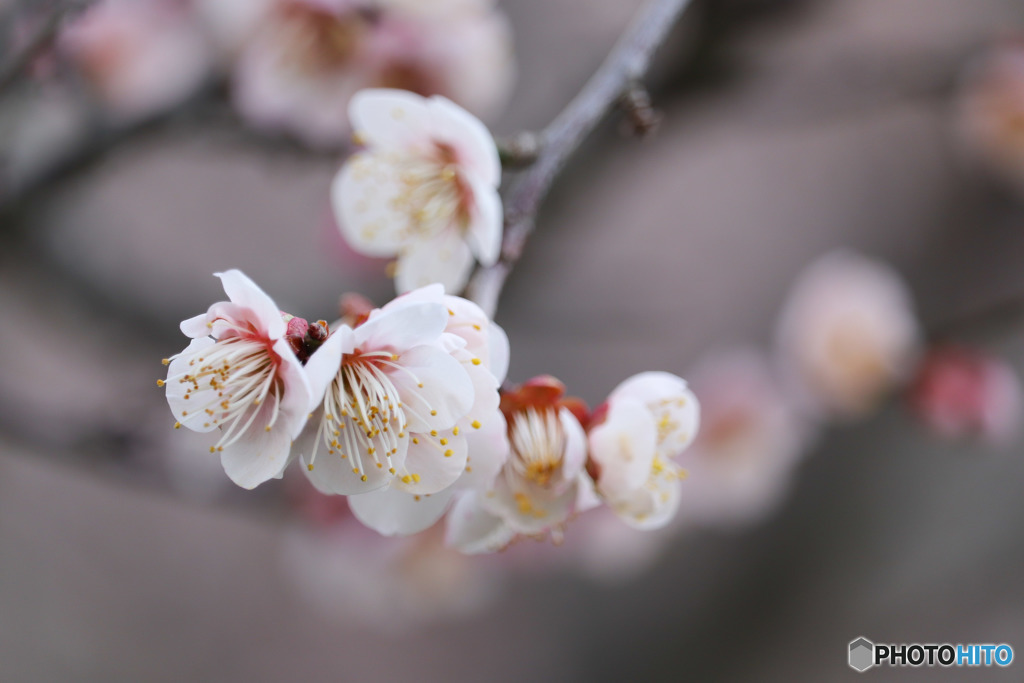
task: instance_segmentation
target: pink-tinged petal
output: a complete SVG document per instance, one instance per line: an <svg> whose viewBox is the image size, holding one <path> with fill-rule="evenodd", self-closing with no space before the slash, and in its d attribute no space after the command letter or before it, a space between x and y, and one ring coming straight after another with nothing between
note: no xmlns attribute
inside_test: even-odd
<svg viewBox="0 0 1024 683"><path fill-rule="evenodd" d="M272 402L268 401L259 407L259 413L253 423L253 428L248 429L237 442L224 448L221 454L221 463L230 479L243 488L251 489L268 480L280 476L288 464L292 437L287 429L275 428L268 431L263 428L270 420L273 409Z"/></svg>
<svg viewBox="0 0 1024 683"><path fill-rule="evenodd" d="M355 517L366 526L385 536L402 536L417 533L430 527L442 517L453 495L453 491L449 489L433 495L414 495L393 487L370 493L350 496L348 500L349 506Z"/></svg>
<svg viewBox="0 0 1024 683"><path fill-rule="evenodd" d="M508 338L503 328L492 322L488 328L489 368L492 374L500 385L506 379L510 360L510 346Z"/></svg>
<svg viewBox="0 0 1024 683"><path fill-rule="evenodd" d="M648 530L663 527L674 517L680 503L680 479L684 476L681 470L669 461L658 461L659 466L645 485L623 498L609 501L610 506L627 524L641 530Z"/></svg>
<svg viewBox="0 0 1024 683"><path fill-rule="evenodd" d="M354 94L349 105L349 119L357 135L368 146L389 149L414 147L429 144L429 136L432 119L425 98L407 91L392 89L364 89Z"/></svg>
<svg viewBox="0 0 1024 683"><path fill-rule="evenodd" d="M445 544L467 554L478 554L496 552L509 544L515 536L515 531L505 523L503 519L480 505L480 495L472 492L459 496L447 517Z"/></svg>
<svg viewBox="0 0 1024 683"><path fill-rule="evenodd" d="M177 421L190 430L203 433L216 429L217 425L202 415L203 406L213 403L217 393L216 389L206 386L190 392L189 398L185 399L186 391L194 388L192 383L184 380L184 376L190 374L191 362L199 357L200 353L217 343L209 337L200 337L192 340L188 346L169 363L166 384L166 397L170 408Z"/></svg>
<svg viewBox="0 0 1024 683"><path fill-rule="evenodd" d="M182 333L189 337L194 339L209 336L212 331L208 323L209 319L207 313L203 313L181 322L180 327Z"/></svg>
<svg viewBox="0 0 1024 683"><path fill-rule="evenodd" d="M460 165L470 169L486 187L496 188L500 181L501 166L496 144L493 137L481 121L468 112L442 96L436 95L430 98L428 105L431 117L431 129L434 139L448 144L455 148Z"/></svg>
<svg viewBox="0 0 1024 683"><path fill-rule="evenodd" d="M590 455L600 467L600 475L597 483L602 493L612 497L622 495L641 487L649 477L654 459L657 442L657 427L650 412L643 403L629 398L617 400L611 404L606 421L592 430L589 435Z"/></svg>
<svg viewBox="0 0 1024 683"><path fill-rule="evenodd" d="M405 292L435 282L443 285L446 291L461 292L465 287L474 263L470 248L455 230L445 230L433 239L413 241L399 256L395 281L398 291Z"/></svg>
<svg viewBox="0 0 1024 683"><path fill-rule="evenodd" d="M301 363L294 354L288 342L282 338L273 343L273 351L279 356L278 377L284 382L279 408L280 414L273 428L287 429L292 439L297 438L305 426L312 401L312 389L309 378Z"/></svg>
<svg viewBox="0 0 1024 683"><path fill-rule="evenodd" d="M340 368L343 354L352 352L354 346L351 328L345 325L334 330L327 339L310 357L305 366L305 372L308 378L311 398L308 411L312 412L320 405L323 400L328 387L335 378Z"/></svg>
<svg viewBox="0 0 1024 683"><path fill-rule="evenodd" d="M496 478L509 457L510 446L507 436L506 421L500 411L495 411L488 420L476 427L462 428L466 437L468 452L465 471L455 485L461 489L472 489L483 491L493 488Z"/></svg>
<svg viewBox="0 0 1024 683"><path fill-rule="evenodd" d="M496 189L471 175L464 176L471 187L473 198L473 205L466 237L469 244L478 261L484 266L494 265L500 255L503 230L503 216L501 199Z"/></svg>
<svg viewBox="0 0 1024 683"><path fill-rule="evenodd" d="M342 458L340 452L329 453L321 443L311 471L308 466L310 455L303 452L302 459L303 468L312 484L320 491L327 494L350 495L368 493L386 487L393 477L386 468L378 468L372 465L372 460L363 459L367 466L358 473L354 472L355 466L351 457ZM362 476L366 476L367 480L362 482Z"/></svg>
<svg viewBox="0 0 1024 683"><path fill-rule="evenodd" d="M614 389L609 396L609 400L613 401L622 398L632 398L647 404L651 402L673 397L686 391L688 386L685 380L673 374L661 371L649 371L639 373L625 380Z"/></svg>
<svg viewBox="0 0 1024 683"><path fill-rule="evenodd" d="M389 378L398 390L403 404L403 409L408 419L407 427L409 432L425 432L451 429L472 407L474 399L473 383L460 363L442 350L432 346L418 346L403 353L397 362L405 368L389 372Z"/></svg>
<svg viewBox="0 0 1024 683"><path fill-rule="evenodd" d="M400 354L418 346L436 343L443 332L447 319L447 312L442 304L410 302L406 304L396 305L386 311L374 312L366 322L355 328L353 338L354 347L364 352L379 350L387 350Z"/></svg>
<svg viewBox="0 0 1024 683"><path fill-rule="evenodd" d="M392 486L411 494L434 494L451 486L462 474L466 465L468 449L466 439L461 432L456 436L452 430L436 431L437 436L433 436L429 433L411 433L404 467L398 469L397 476Z"/></svg>
<svg viewBox="0 0 1024 683"><path fill-rule="evenodd" d="M410 237L410 216L395 209L394 201L406 190L401 180L401 164L388 153L363 152L352 156L333 179L331 190L331 201L338 227L348 243L357 251L368 256L385 257L397 254Z"/></svg>
<svg viewBox="0 0 1024 683"><path fill-rule="evenodd" d="M562 464L562 475L566 480L573 479L583 470L587 456L587 444L585 432L576 417L567 408L561 408L558 415L560 424L565 435L565 449Z"/></svg>
<svg viewBox="0 0 1024 683"><path fill-rule="evenodd" d="M226 292L233 303L251 309L257 319L250 321L260 330L266 334L269 339L278 339L285 334L286 326L279 309L270 297L242 272L236 269L214 274L220 278Z"/></svg>

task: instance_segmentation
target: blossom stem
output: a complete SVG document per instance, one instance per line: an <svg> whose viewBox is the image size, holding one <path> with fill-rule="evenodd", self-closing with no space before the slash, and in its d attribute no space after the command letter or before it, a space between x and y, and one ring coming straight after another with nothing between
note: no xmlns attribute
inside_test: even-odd
<svg viewBox="0 0 1024 683"><path fill-rule="evenodd" d="M692 0L648 0L599 68L581 90L540 134L541 144L536 159L511 185L505 196L505 228L500 259L493 266L479 269L469 284L468 295L490 315L496 310L498 298L509 274L521 256L525 244L535 227L536 215L541 203L567 161L583 141L648 71L654 53Z"/></svg>

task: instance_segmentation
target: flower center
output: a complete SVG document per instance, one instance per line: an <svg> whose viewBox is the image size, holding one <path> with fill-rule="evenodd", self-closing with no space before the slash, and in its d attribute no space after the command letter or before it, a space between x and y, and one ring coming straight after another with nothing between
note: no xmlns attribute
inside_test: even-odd
<svg viewBox="0 0 1024 683"><path fill-rule="evenodd" d="M550 485L551 481L560 471L565 447L565 437L555 410L545 410L540 412L533 408L513 414L510 427L511 455L510 461L512 473L531 483L546 488Z"/></svg>
<svg viewBox="0 0 1024 683"><path fill-rule="evenodd" d="M286 32L284 43L288 48L283 52L288 65L303 73L316 73L339 68L350 62L361 46L369 26L368 17L358 12L348 12L340 16L332 12L298 3L293 3L281 8L279 20Z"/></svg>
<svg viewBox="0 0 1024 683"><path fill-rule="evenodd" d="M220 451L236 442L263 413L263 429L270 431L279 417L283 383L277 371L280 360L265 341L247 336L233 336L218 341L213 346L196 352L183 373L168 378L168 382L178 382L186 387L183 399L195 402L194 409L182 410L177 427L190 422L202 422L203 427L218 426L224 431L217 444L211 448L211 452ZM269 408L261 408L269 398L272 402Z"/></svg>
<svg viewBox="0 0 1024 683"><path fill-rule="evenodd" d="M394 208L410 216L409 232L426 238L435 236L453 225L463 228L468 224L472 194L466 182L460 175L455 153L450 146L440 143L434 143L434 148L430 154L405 161L400 178L403 188L394 201Z"/></svg>
<svg viewBox="0 0 1024 683"><path fill-rule="evenodd" d="M397 358L388 351L357 352L344 357L340 368L325 396L324 411L315 445L308 467L312 469L321 442L327 449L328 454L350 460L354 472L366 482L365 465L371 464L379 469L388 468L389 473L395 474L392 458L407 449L406 435L407 419L397 390L384 368L400 368L393 362Z"/></svg>

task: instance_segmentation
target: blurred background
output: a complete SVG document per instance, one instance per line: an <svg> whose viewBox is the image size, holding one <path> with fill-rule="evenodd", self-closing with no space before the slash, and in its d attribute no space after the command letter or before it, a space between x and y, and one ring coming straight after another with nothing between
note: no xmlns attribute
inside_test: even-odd
<svg viewBox="0 0 1024 683"><path fill-rule="evenodd" d="M292 314L332 319L342 292L359 290L380 305L394 295L382 262L363 259L345 248L332 222L327 193L343 147L256 128L224 108L180 107L169 117L145 111L96 119L94 100L83 115L81 85L44 55L0 94L3 177L0 207L0 679L7 681L358 680L840 680L857 675L846 664L846 645L860 635L876 642L1007 643L1024 653L1024 463L1021 440L947 439L924 427L899 391L854 419L833 420L808 442L772 506L740 523L693 525L659 534L657 549L599 536L588 551L573 547L571 524L564 548L522 548L490 558L421 558L406 544L401 556L355 534L324 542L325 511L309 513L282 481L246 493L231 486L201 440L175 430L156 379L164 373L159 361L184 346L177 324L222 297L213 271L240 267ZM511 381L551 372L594 407L627 375L654 368L687 376L707 354L739 344L771 350L787 294L804 265L840 246L892 265L907 283L926 341L936 331L1014 369L1024 364L1019 300L1024 300L1024 201L1013 152L1024 113L993 150L983 108L971 108L979 87L1006 87L1005 101L1024 100L1009 84L979 76L1024 27L1024 4L1015 0L696 0L661 52L648 83L663 123L651 139L623 135L615 115L579 150L543 207L537 230L504 292L496 318L511 338ZM499 3L510 24L518 74L507 103L486 120L498 136L542 128L592 74L641 3L608 0L519 0ZM887 681L920 675L963 681L962 671L886 669L867 674ZM8 57L25 45L33 29L6 21L1 39ZM1020 664L972 673L987 680L1020 680ZM378 569L398 563L400 588L379 585ZM601 572L618 555L629 571ZM0 6L9 19L23 8L10 0Z"/></svg>

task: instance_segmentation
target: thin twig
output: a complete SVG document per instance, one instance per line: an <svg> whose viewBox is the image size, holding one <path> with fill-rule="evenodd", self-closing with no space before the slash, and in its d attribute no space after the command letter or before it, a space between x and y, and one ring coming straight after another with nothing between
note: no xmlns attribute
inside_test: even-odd
<svg viewBox="0 0 1024 683"><path fill-rule="evenodd" d="M536 160L511 186L504 199L505 227L501 255L498 262L492 266L478 270L469 286L468 295L489 314L493 314L506 279L520 257L526 242L533 230L539 206L568 159L581 143L619 102L628 89L645 76L655 51L662 43L691 0L649 0L619 40L606 59L580 92L545 129L541 135L541 148Z"/></svg>

